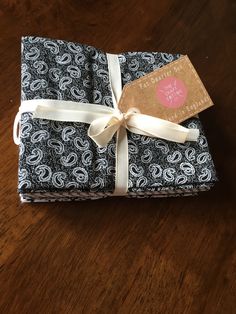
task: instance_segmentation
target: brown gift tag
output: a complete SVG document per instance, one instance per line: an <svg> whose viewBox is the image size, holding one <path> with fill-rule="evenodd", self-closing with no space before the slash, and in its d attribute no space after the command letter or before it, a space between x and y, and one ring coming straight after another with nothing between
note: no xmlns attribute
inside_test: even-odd
<svg viewBox="0 0 236 314"><path fill-rule="evenodd" d="M139 109L140 113L149 115L174 122L179 123L213 105L213 103L197 73L192 64L187 56L184 56L179 59L168 64L124 86L120 100L118 104L119 109L123 112L127 112L132 107Z"/></svg>

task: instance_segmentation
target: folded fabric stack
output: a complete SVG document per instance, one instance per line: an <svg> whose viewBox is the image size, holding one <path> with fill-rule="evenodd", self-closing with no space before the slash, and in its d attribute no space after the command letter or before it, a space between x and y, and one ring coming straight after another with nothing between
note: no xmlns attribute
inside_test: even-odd
<svg viewBox="0 0 236 314"><path fill-rule="evenodd" d="M94 199L111 196L114 190L115 177L116 137L112 139L106 147L100 148L87 136L88 124L77 122L62 122L43 119L32 119L32 112L23 112L21 116L20 124L19 167L19 180L18 189L22 201L54 201ZM76 43L37 37L22 37L22 100L39 99L55 99L97 104L113 108L113 103L108 71L107 57L105 53L93 47ZM181 124L188 128L199 128L200 134L197 142L187 142L182 144L136 134L128 132L129 156L129 179L127 197L154 197L192 195L200 191L209 190L217 180L214 165L209 150L207 141L199 118L192 117ZM122 86L179 58L179 54L171 54L155 52L129 52L118 54L121 72Z"/></svg>

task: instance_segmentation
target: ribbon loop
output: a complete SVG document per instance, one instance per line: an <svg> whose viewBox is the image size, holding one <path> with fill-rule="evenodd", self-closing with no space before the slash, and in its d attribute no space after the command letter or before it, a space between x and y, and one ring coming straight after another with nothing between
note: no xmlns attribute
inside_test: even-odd
<svg viewBox="0 0 236 314"><path fill-rule="evenodd" d="M89 128L88 131L88 135L99 147L103 147L107 145L109 143L113 136L117 131L120 126L120 120L116 119L115 120L113 115L111 116L106 116L102 118L99 118L95 120L91 123Z"/></svg>

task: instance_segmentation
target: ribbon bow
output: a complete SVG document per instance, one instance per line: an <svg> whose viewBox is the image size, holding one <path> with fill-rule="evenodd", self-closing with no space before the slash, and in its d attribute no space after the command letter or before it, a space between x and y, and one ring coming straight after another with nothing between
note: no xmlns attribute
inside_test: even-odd
<svg viewBox="0 0 236 314"><path fill-rule="evenodd" d="M92 121L88 130L88 135L99 147L103 147L107 145L110 141L116 132L122 127L127 129L131 132L151 137L157 137L176 142L183 143L187 140L192 141L196 141L199 134L199 131L195 129L188 129L177 124L161 119L157 118L147 115L141 114L139 110L135 108L131 108L125 113L123 113L119 110L115 109L112 114L106 114L102 117L96 119Z"/></svg>

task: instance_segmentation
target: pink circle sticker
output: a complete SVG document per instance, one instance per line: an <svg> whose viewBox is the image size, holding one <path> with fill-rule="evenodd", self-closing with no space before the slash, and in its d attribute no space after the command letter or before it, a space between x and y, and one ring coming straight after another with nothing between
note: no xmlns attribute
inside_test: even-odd
<svg viewBox="0 0 236 314"><path fill-rule="evenodd" d="M187 88L182 80L179 79L173 76L164 79L158 82L157 87L156 94L159 101L163 106L170 108L178 108L182 106L185 102L187 95Z"/></svg>

